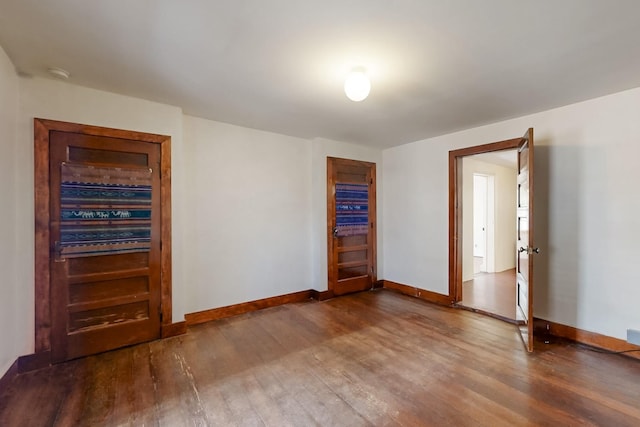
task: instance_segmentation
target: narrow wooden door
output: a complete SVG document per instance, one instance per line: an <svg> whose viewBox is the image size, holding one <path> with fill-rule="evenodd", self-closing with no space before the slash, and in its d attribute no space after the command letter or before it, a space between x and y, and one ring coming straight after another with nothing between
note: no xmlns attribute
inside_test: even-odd
<svg viewBox="0 0 640 427"><path fill-rule="evenodd" d="M538 252L538 248L534 248L533 235L533 165L534 159L533 152L533 129L529 129L521 139L518 145L517 165L518 169L517 184L517 235L516 258L516 317L520 334L526 348L529 352L533 351L533 254Z"/></svg>
<svg viewBox="0 0 640 427"><path fill-rule="evenodd" d="M327 161L328 203L328 262L329 292L338 295L370 289L376 280L376 165L372 163L328 157Z"/></svg>
<svg viewBox="0 0 640 427"><path fill-rule="evenodd" d="M158 338L161 331L161 226L160 145L137 140L54 130L49 132L49 172L50 222L49 233L50 259L51 355L54 362L80 357Z"/></svg>

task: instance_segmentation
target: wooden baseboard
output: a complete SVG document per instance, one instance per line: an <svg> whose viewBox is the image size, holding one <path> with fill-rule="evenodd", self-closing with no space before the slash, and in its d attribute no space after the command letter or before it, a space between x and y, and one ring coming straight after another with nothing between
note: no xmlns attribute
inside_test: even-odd
<svg viewBox="0 0 640 427"><path fill-rule="evenodd" d="M332 290L323 291L311 290L311 298L312 298L318 301L324 301L335 297L335 296Z"/></svg>
<svg viewBox="0 0 640 427"><path fill-rule="evenodd" d="M441 305L451 306L453 304L453 300L447 295L437 293L419 288L406 285L386 280L383 280L383 288L397 291L403 294L415 297L423 300Z"/></svg>
<svg viewBox="0 0 640 427"><path fill-rule="evenodd" d="M3 391L7 389L13 380L14 377L19 373L18 364L18 360L16 360L9 368L0 379L0 396Z"/></svg>
<svg viewBox="0 0 640 427"><path fill-rule="evenodd" d="M171 337L185 334L187 331L187 326L185 321L181 321L183 322L179 322L168 324L162 325L161 332L161 338L167 338Z"/></svg>
<svg viewBox="0 0 640 427"><path fill-rule="evenodd" d="M39 369L50 366L52 362L51 361L51 351L43 351L45 352L36 353L19 357L17 361L18 363L18 372L22 373Z"/></svg>
<svg viewBox="0 0 640 427"><path fill-rule="evenodd" d="M375 289L380 289L384 287L384 280L378 280L374 282L372 288Z"/></svg>
<svg viewBox="0 0 640 427"><path fill-rule="evenodd" d="M307 290L284 295L272 297L254 301L227 306L198 312L185 314L186 326L191 326L219 319L259 310L280 305L307 301L311 299L314 293L310 290Z"/></svg>
<svg viewBox="0 0 640 427"><path fill-rule="evenodd" d="M539 336L549 335L566 339L597 348L613 352L619 352L633 350L640 350L640 346L633 345L628 343L624 340L607 336L592 332L587 331L542 319L536 318L534 321L534 333ZM640 359L640 351L636 352L624 353L623 354L636 359Z"/></svg>

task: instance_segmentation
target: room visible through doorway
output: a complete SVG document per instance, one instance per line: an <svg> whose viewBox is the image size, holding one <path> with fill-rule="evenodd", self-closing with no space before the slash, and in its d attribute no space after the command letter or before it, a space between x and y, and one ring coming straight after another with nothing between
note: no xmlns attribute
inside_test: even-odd
<svg viewBox="0 0 640 427"><path fill-rule="evenodd" d="M463 183L462 188L463 208L462 279L462 297L459 306L479 311L510 321L516 320L516 288L515 258L516 228L514 211L517 181L516 150L503 150L499 151L469 156L463 159Z"/></svg>

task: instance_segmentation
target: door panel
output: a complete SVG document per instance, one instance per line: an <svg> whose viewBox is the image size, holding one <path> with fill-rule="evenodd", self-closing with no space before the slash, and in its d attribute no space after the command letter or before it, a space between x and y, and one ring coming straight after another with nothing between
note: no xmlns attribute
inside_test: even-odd
<svg viewBox="0 0 640 427"><path fill-rule="evenodd" d="M533 210L533 129L529 129L526 134L522 137L518 146L517 216L516 279L516 317L520 334L524 344L529 352L533 351L533 260L531 255L539 251L534 246L532 230Z"/></svg>
<svg viewBox="0 0 640 427"><path fill-rule="evenodd" d="M328 158L327 168L328 174L328 232L329 290L338 295L370 289L375 281L375 209L376 205L375 190L375 164L344 159Z"/></svg>
<svg viewBox="0 0 640 427"><path fill-rule="evenodd" d="M154 339L160 337L161 289L161 239L160 146L154 143L69 132L51 131L49 137L50 238L51 306L51 352L53 362L66 360Z"/></svg>

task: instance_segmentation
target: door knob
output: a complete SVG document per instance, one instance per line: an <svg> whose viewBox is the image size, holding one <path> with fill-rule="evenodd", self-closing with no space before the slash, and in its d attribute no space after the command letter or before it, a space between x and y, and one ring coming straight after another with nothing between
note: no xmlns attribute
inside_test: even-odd
<svg viewBox="0 0 640 427"><path fill-rule="evenodd" d="M333 229L333 237L338 237L338 229L339 228L335 227Z"/></svg>
<svg viewBox="0 0 640 427"><path fill-rule="evenodd" d="M527 251L528 250L524 247L520 247L518 250L519 254L520 253Z"/></svg>

